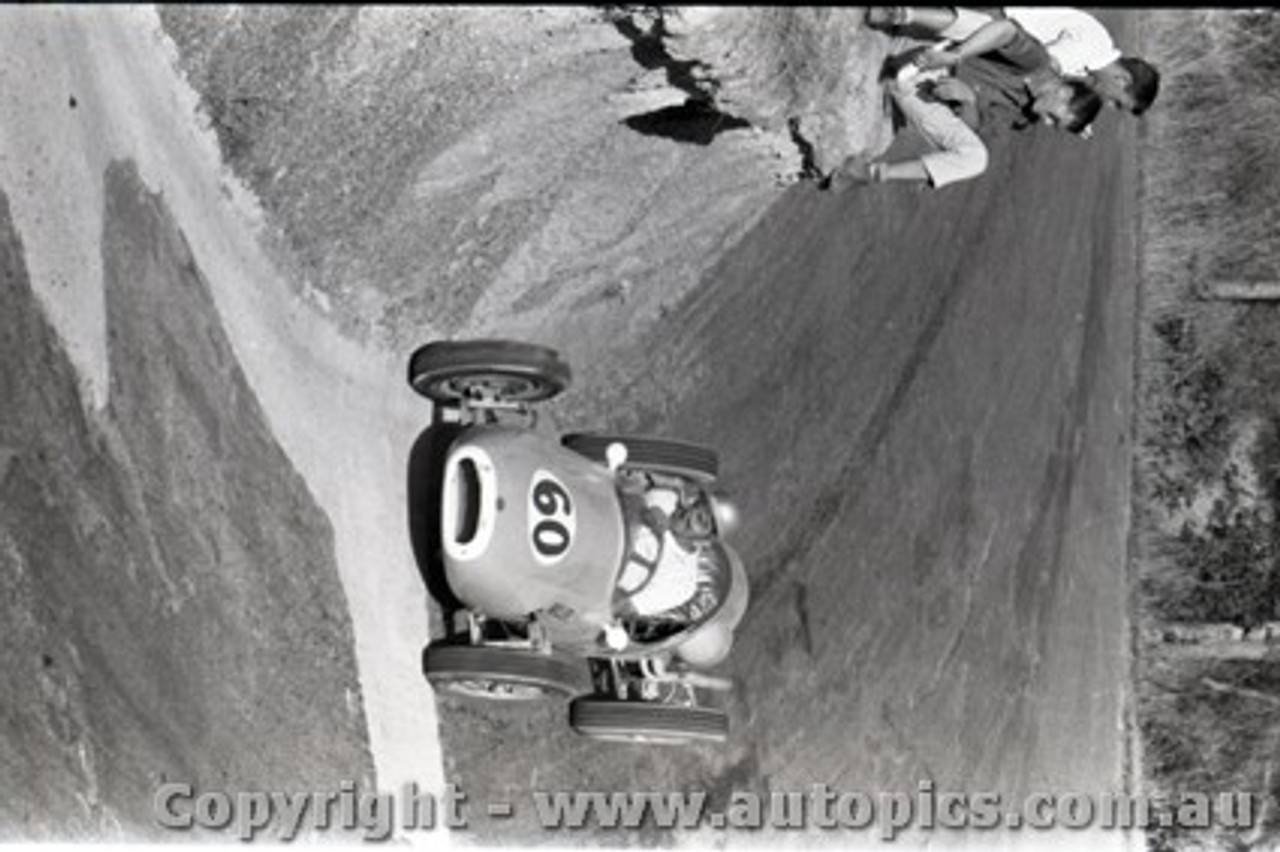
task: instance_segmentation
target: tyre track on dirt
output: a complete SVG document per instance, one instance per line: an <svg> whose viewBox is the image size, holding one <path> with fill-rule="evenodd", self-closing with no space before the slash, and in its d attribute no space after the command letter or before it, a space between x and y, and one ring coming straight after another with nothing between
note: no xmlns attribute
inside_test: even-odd
<svg viewBox="0 0 1280 852"><path fill-rule="evenodd" d="M861 502L870 481L868 472L891 430L896 416L913 388L923 365L931 355L965 281L960 275L952 275L932 310L924 328L910 346L907 362L897 371L886 399L878 404L852 444L852 451L839 466L831 481L813 501L806 513L793 520L792 531L777 551L761 555L762 574L753 579L753 595L765 602L776 585L803 570L807 558L821 538L845 510ZM757 614L762 610L758 607L751 611Z"/></svg>
<svg viewBox="0 0 1280 852"><path fill-rule="evenodd" d="M1018 790L1039 784L1111 786L1120 776L1119 730L1125 638L1121 579L1128 484L1121 435L1126 428L1131 270L1122 257L1132 175L1120 169L1118 125L1108 122L1089 144L1036 135L993 151L991 172L977 183L934 194L857 187L834 197L801 187L791 191L641 346L618 353L619 362L644 357L651 367L604 398L622 426L715 444L721 453L725 485L743 504L742 548L753 583L752 610L729 667L739 683L736 744L708 774L710 788L723 794L752 770L767 789L806 779L879 787L927 776Z"/></svg>

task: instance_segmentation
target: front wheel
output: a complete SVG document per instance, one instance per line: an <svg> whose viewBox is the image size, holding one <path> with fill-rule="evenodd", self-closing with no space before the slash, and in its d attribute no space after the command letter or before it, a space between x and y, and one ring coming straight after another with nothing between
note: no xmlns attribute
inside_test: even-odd
<svg viewBox="0 0 1280 852"><path fill-rule="evenodd" d="M482 401L521 403L544 401L561 393L571 382L571 370L554 349L524 342L501 340L476 340L472 341L440 341L427 344L416 350L410 358L408 382L418 393L438 403L456 403L464 401Z"/></svg>
<svg viewBox="0 0 1280 852"><path fill-rule="evenodd" d="M587 664L580 658L557 653L545 654L522 649L432 643L423 650L423 672L433 687L452 694L490 700L519 701L553 697L570 697L588 692L591 685Z"/></svg>
<svg viewBox="0 0 1280 852"><path fill-rule="evenodd" d="M719 459L715 451L702 445L681 441L643 437L594 433L576 433L563 436L562 445L599 463L607 463L607 448L614 443L621 443L627 449L627 459L622 468L678 475L708 485L714 482L719 474Z"/></svg>
<svg viewBox="0 0 1280 852"><path fill-rule="evenodd" d="M570 706L570 725L579 733L597 740L662 745L682 745L700 743L723 743L728 739L728 715L719 709L584 697L573 701Z"/></svg>

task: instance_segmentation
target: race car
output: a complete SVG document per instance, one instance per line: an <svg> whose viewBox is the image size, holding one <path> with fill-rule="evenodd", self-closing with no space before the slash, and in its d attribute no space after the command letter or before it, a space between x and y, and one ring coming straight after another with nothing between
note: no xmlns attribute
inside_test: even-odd
<svg viewBox="0 0 1280 852"><path fill-rule="evenodd" d="M737 523L737 511L717 486L719 463L715 451L687 442L629 435L577 433L556 437L538 429L536 406L568 389L572 371L554 349L517 340L434 341L416 349L409 362L409 385L434 403L435 422L452 425L433 482L415 484L437 494L438 517L430 517L446 589L435 597L451 614L451 633L424 648L423 671L435 689L494 701L567 696L571 727L596 739L673 744L726 740L729 716L717 703L731 687L729 680L705 672L726 658L748 602L748 582L741 559L723 539Z"/></svg>

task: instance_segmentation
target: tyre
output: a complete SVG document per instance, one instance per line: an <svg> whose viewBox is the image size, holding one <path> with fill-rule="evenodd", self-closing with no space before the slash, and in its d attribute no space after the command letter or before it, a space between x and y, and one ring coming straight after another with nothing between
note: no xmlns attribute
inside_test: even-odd
<svg viewBox="0 0 1280 852"><path fill-rule="evenodd" d="M409 384L420 394L438 403L453 403L470 399L486 399L504 402L537 402L552 398L567 388L571 379L570 368L553 349L523 342L496 340L442 341L427 344L414 351L409 364Z"/></svg>
<svg viewBox="0 0 1280 852"><path fill-rule="evenodd" d="M723 711L711 708L679 706L665 704L583 697L573 701L570 706L570 725L579 733L597 740L668 745L678 745L705 742L725 743L728 736L728 717Z"/></svg>
<svg viewBox="0 0 1280 852"><path fill-rule="evenodd" d="M559 696L570 697L588 692L591 686L587 663L579 658L561 654L545 654L519 649L432 643L423 650L423 672L433 687L452 694L492 700L517 701Z"/></svg>
<svg viewBox="0 0 1280 852"><path fill-rule="evenodd" d="M707 484L714 482L719 474L718 454L710 448L688 442L632 436L588 433L565 435L561 441L564 446L598 462L607 463L606 452L611 443L621 443L627 448L627 460L622 467L683 476Z"/></svg>

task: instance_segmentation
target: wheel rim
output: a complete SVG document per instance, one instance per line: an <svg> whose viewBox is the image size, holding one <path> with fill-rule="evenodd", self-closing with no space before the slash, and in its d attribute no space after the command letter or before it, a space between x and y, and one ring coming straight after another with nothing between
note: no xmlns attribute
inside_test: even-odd
<svg viewBox="0 0 1280 852"><path fill-rule="evenodd" d="M584 665L580 659L552 654L546 655L525 650L492 648L484 646L439 644L433 643L424 648L423 663L424 673L429 683L440 692L466 697L515 702L577 695L589 686Z"/></svg>
<svg viewBox="0 0 1280 852"><path fill-rule="evenodd" d="M474 678L459 678L440 682L441 688L453 694L473 698L481 698L491 700L518 702L538 699L555 694L553 690L538 685L498 679Z"/></svg>
<svg viewBox="0 0 1280 852"><path fill-rule="evenodd" d="M414 390L436 402L451 403L473 399L531 403L553 398L569 386L572 371L555 350L544 346L509 340L472 340L468 341L437 341L420 346L409 359L408 380Z"/></svg>
<svg viewBox="0 0 1280 852"><path fill-rule="evenodd" d="M464 375L441 380L437 386L444 392L457 398L498 400L505 399L520 401L536 397L544 389L544 383L539 378L502 373L485 373Z"/></svg>

